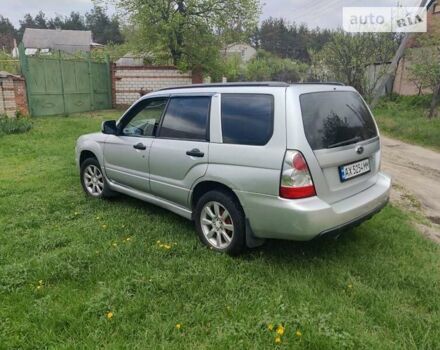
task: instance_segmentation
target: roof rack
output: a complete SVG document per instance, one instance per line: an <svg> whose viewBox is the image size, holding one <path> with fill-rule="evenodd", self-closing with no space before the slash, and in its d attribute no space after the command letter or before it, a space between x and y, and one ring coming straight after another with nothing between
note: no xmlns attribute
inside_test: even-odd
<svg viewBox="0 0 440 350"><path fill-rule="evenodd" d="M327 82L308 82L296 83L299 84L303 84L308 85L306 84L314 85L312 84L325 85L332 85L345 86L345 84L341 82L331 81Z"/></svg>
<svg viewBox="0 0 440 350"><path fill-rule="evenodd" d="M287 87L291 85L284 82L234 82L232 83L222 83L200 84L184 85L173 87L169 87L160 89L159 91L179 89L195 88L199 88L222 87L277 87Z"/></svg>
<svg viewBox="0 0 440 350"><path fill-rule="evenodd" d="M306 84L335 85L344 86L345 84L338 82L305 82L289 84L284 82L233 82L231 83L219 83L201 84L183 85L172 87L163 88L157 91L173 90L178 89L205 88L213 88L220 87L224 88L231 87L288 87L292 85L308 85Z"/></svg>

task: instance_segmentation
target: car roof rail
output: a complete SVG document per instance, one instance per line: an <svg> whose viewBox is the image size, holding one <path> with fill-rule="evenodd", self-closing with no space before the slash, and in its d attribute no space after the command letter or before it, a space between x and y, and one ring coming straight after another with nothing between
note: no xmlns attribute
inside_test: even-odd
<svg viewBox="0 0 440 350"><path fill-rule="evenodd" d="M179 89L204 88L219 87L225 88L230 87L287 87L291 85L284 82L233 82L231 83L219 83L201 84L183 85L172 87L163 88L158 91L161 91Z"/></svg>
<svg viewBox="0 0 440 350"><path fill-rule="evenodd" d="M297 84L311 85L315 84L322 85L332 85L345 86L345 84L341 82L333 81L324 82L320 81L319 82L315 82L309 81L311 82L302 82Z"/></svg>
<svg viewBox="0 0 440 350"><path fill-rule="evenodd" d="M234 87L288 87L294 85L311 85L315 84L324 85L334 85L345 86L345 84L341 82L303 82L288 84L290 83L282 82L275 81L273 82L242 82L220 83L196 84L187 85L183 85L168 87L157 90L162 91L180 89L205 88L214 88L219 87L223 88Z"/></svg>

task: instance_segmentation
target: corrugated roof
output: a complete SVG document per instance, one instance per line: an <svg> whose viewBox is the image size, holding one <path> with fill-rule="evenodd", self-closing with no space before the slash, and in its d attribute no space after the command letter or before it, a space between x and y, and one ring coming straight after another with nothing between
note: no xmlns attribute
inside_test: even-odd
<svg viewBox="0 0 440 350"><path fill-rule="evenodd" d="M25 48L30 48L43 49L48 48L72 53L76 51L90 51L90 46L92 42L92 35L91 31L49 29L42 29L26 28L23 37L23 41Z"/></svg>

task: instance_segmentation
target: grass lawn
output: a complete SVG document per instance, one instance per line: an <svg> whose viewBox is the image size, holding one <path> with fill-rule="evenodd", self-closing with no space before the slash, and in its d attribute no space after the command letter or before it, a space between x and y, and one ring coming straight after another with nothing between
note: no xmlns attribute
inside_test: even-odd
<svg viewBox="0 0 440 350"><path fill-rule="evenodd" d="M108 201L94 200L83 195L74 161L74 142L79 135L99 129L100 121L117 116L116 111L87 116L34 118L34 128L27 134L0 136L0 348L115 348L260 349L287 348L310 349L440 349L440 248L414 231L401 211L389 206L375 217L336 241L330 240L302 243L273 241L236 259L212 252L198 242L192 223L157 207L123 196ZM285 332L279 345L275 344L276 331L267 329L269 324L284 326Z"/></svg>
<svg viewBox="0 0 440 350"><path fill-rule="evenodd" d="M391 99L385 99L381 101L374 111L375 118L379 125L380 131L389 136L405 141L434 149L440 151L440 116L430 120L426 117L429 107L431 96L398 96Z"/></svg>

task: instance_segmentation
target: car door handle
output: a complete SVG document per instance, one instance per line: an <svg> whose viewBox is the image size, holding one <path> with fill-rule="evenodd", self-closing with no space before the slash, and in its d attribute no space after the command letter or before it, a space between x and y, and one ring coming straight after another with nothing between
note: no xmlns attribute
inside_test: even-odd
<svg viewBox="0 0 440 350"><path fill-rule="evenodd" d="M133 145L133 149L134 148L138 150L146 150L147 147L142 143L140 143Z"/></svg>
<svg viewBox="0 0 440 350"><path fill-rule="evenodd" d="M195 148L191 150L186 152L186 155L194 157L204 157L204 153L199 150L200 149Z"/></svg>

